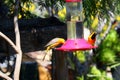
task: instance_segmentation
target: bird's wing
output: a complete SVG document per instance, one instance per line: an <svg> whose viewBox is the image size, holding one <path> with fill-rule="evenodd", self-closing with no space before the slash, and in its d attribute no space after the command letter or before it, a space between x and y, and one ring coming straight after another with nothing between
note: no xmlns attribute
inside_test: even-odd
<svg viewBox="0 0 120 80"><path fill-rule="evenodd" d="M60 38L55 38L53 39L46 44L45 47L46 47L57 42Z"/></svg>

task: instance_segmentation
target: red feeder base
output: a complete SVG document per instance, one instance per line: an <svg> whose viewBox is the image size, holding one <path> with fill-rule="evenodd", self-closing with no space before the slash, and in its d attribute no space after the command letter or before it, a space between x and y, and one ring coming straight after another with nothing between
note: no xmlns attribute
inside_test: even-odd
<svg viewBox="0 0 120 80"><path fill-rule="evenodd" d="M84 39L76 39L74 40L70 39L72 40L68 40L64 43L66 44L64 44L59 48L55 49L57 50L66 51L71 51L84 50L89 50L97 47L95 46L93 46L90 44Z"/></svg>

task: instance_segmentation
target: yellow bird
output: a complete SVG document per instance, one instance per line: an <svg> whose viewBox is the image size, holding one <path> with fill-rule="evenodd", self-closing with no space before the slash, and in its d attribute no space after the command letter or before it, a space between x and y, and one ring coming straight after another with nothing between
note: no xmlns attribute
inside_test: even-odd
<svg viewBox="0 0 120 80"><path fill-rule="evenodd" d="M97 33L96 32L92 32L89 36L88 39L88 43L91 43L89 44L94 45L95 41L96 41L96 37Z"/></svg>
<svg viewBox="0 0 120 80"><path fill-rule="evenodd" d="M49 50L54 48L60 45L60 44L64 44L65 42L66 41L62 38L55 38L53 39L44 46L48 48L46 49L47 53Z"/></svg>
<svg viewBox="0 0 120 80"><path fill-rule="evenodd" d="M45 47L48 47L46 49L46 53L43 59L44 60L46 55L49 50L55 48L60 45L65 43L65 40L62 38L55 38L53 39L46 44Z"/></svg>

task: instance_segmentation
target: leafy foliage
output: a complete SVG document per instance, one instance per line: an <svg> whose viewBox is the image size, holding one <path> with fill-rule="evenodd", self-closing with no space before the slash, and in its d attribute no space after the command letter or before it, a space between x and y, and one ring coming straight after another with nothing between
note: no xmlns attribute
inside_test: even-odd
<svg viewBox="0 0 120 80"><path fill-rule="evenodd" d="M37 17L35 15L30 12L34 12L32 11L35 10L35 6L37 5L33 4L35 3L30 0L21 0L19 7L19 12L18 12L19 14L19 18L30 18ZM13 17L14 13L14 7L15 1L13 0L5 0L4 3L5 4L6 4L9 9L9 14L8 12L9 18Z"/></svg>
<svg viewBox="0 0 120 80"><path fill-rule="evenodd" d="M86 60L86 56L84 52L85 51L77 51L73 54L76 55L77 59L82 63L84 63Z"/></svg>
<svg viewBox="0 0 120 80"><path fill-rule="evenodd" d="M89 71L89 75L88 73L87 77L88 75L87 80L112 80L112 79L106 76L106 72L104 71L99 70L95 65L93 67L92 65Z"/></svg>
<svg viewBox="0 0 120 80"><path fill-rule="evenodd" d="M91 15L94 17L95 17L97 13L99 16L100 17L107 17L109 15L108 12L111 11L116 14L116 15L120 13L120 9L119 11L120 5L120 1L118 0L83 0L83 4L85 19L86 20L90 19ZM22 5L26 3L29 5L26 7L30 7L31 3L33 4L34 3L38 3L34 5L37 6L37 9L39 6L39 11L43 10L44 7L48 12L48 13L52 15L49 16L53 16L53 15L58 13L58 9L59 10L64 6L65 2L65 0L40 0L36 1L32 0L21 0L20 5L19 13L24 17L29 16L31 16L30 13L31 15L30 11L26 11L22 10L23 6L25 5ZM6 3L9 8L10 12L8 13L11 15L13 15L13 11L14 5L15 4L14 0L5 0L4 2ZM35 14L31 14L33 15ZM34 17L36 16L32 16Z"/></svg>
<svg viewBox="0 0 120 80"><path fill-rule="evenodd" d="M84 0L83 2L84 12L86 17L90 17L92 14L95 18L96 14L99 14L101 18L102 17L105 15L108 16L108 11L112 11L114 13L119 14L120 9L119 11L120 6L119 2L120 4L120 1L116 0Z"/></svg>
<svg viewBox="0 0 120 80"><path fill-rule="evenodd" d="M119 44L120 40L116 31L115 30L111 30L109 34L107 35L105 39L100 45L98 49L98 53L97 57L99 61L105 64L111 64L115 62L116 62L116 57L117 59L118 52L120 52L120 44L119 46L120 42Z"/></svg>
<svg viewBox="0 0 120 80"><path fill-rule="evenodd" d="M105 64L108 64L116 62L115 61L116 56L114 52L108 48L103 48L105 49L101 50L98 57L100 61L101 62Z"/></svg>

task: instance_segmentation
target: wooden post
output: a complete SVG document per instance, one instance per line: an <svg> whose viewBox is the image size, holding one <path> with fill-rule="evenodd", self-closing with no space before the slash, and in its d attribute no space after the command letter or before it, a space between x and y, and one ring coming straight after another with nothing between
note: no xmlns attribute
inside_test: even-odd
<svg viewBox="0 0 120 80"><path fill-rule="evenodd" d="M66 62L67 58L67 53L62 51L54 51L53 55L54 53L55 55L55 60L56 72L55 70L56 74L56 79L54 80L70 80L68 78L68 74L67 61Z"/></svg>

